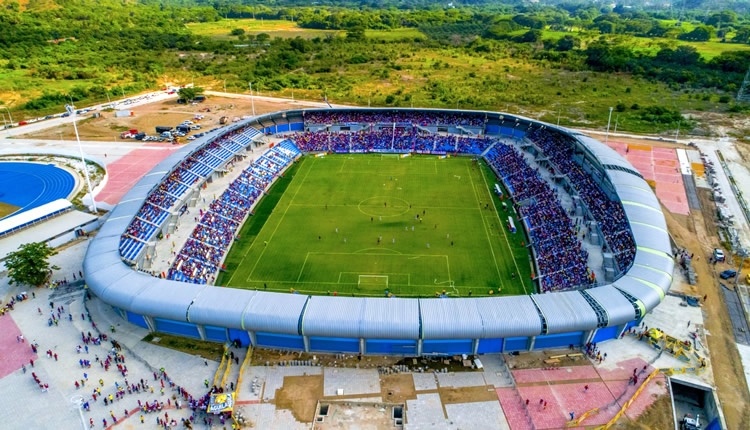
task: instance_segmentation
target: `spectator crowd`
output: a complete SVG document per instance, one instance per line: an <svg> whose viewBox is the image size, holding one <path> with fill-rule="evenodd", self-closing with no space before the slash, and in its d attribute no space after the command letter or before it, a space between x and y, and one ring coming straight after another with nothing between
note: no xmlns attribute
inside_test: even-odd
<svg viewBox="0 0 750 430"><path fill-rule="evenodd" d="M540 289L544 292L564 290L591 283L595 281L593 273L587 266L588 253L583 249L577 235L579 226L574 226L568 214L562 206L556 192L542 177L539 171L531 168L515 148L504 144L496 144L486 155L487 162L498 172L508 187L519 206L518 210L527 227L536 256Z"/></svg>
<svg viewBox="0 0 750 430"><path fill-rule="evenodd" d="M605 241L604 252L611 251L615 256L618 266L621 271L627 270L633 262L635 254L635 245L624 210L620 202L609 198L594 179L584 171L582 167L572 159L573 151L573 143L564 135L544 129L534 129L526 135L534 143L548 156L560 173L568 177L591 214L597 222Z"/></svg>
<svg viewBox="0 0 750 430"><path fill-rule="evenodd" d="M215 275L220 266L222 258L227 252L251 206L259 198L266 188L300 152L290 141L285 141L268 151L240 174L221 195L209 204L206 210L200 209L201 219L188 240L173 261L167 275L168 279L200 284L215 281Z"/></svg>

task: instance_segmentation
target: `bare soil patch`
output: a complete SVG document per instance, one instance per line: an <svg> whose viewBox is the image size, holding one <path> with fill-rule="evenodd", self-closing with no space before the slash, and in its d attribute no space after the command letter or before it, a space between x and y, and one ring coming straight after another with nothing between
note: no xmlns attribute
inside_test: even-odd
<svg viewBox="0 0 750 430"><path fill-rule="evenodd" d="M311 375L307 376L285 376L282 388L276 391L275 402L277 408L290 410L297 421L302 422L311 422L314 417L317 401L323 397L323 390L324 384L323 375Z"/></svg>
<svg viewBox="0 0 750 430"><path fill-rule="evenodd" d="M416 399L416 392L412 375L407 373L403 374L380 375L381 396L384 403L405 403L407 399Z"/></svg>

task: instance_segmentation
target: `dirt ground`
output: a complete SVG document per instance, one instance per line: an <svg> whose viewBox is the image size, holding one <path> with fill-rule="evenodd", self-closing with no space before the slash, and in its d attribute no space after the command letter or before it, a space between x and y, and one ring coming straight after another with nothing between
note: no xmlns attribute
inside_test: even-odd
<svg viewBox="0 0 750 430"><path fill-rule="evenodd" d="M472 387L450 388L439 388L438 391L443 405L451 404L475 402L494 401L498 401L498 396L493 386L474 386Z"/></svg>
<svg viewBox="0 0 750 430"><path fill-rule="evenodd" d="M690 217L678 217L663 209L669 230L677 244L684 247L702 258L693 260L693 266L698 276L698 284L692 287L693 293L699 296L708 295L703 307L711 363L718 395L724 412L728 428L743 428L750 420L750 399L741 361L736 345L728 313L718 281L717 273L730 267L727 263L711 265L707 262L714 248L719 246L718 237L710 232L706 225L713 223L713 205L708 205L702 200L702 212L694 211Z"/></svg>
<svg viewBox="0 0 750 430"><path fill-rule="evenodd" d="M567 349L557 349L559 350L540 351L524 352L517 355L508 354L504 355L509 369L532 369L550 367L560 367L582 365L590 364L583 355L579 355L570 357L564 357L554 358L559 362L551 363L545 363L544 359L549 361L551 357L556 357L561 355L565 355L571 352Z"/></svg>
<svg viewBox="0 0 750 430"><path fill-rule="evenodd" d="M390 375L380 375L381 397L384 403L405 403L407 399L416 399L416 392L413 378L411 374L394 374Z"/></svg>
<svg viewBox="0 0 750 430"><path fill-rule="evenodd" d="M255 348L251 360L252 365L263 366L267 362L271 365L278 364L283 361L296 360L314 360L314 362L323 366L333 367L333 366L353 368L359 365L360 368L375 368L381 366L390 366L395 364L400 361L400 357L368 356L363 356L361 361L357 359L357 355L345 355L297 352L291 351L272 350L261 348Z"/></svg>
<svg viewBox="0 0 750 430"><path fill-rule="evenodd" d="M199 113L206 117L198 123L204 128L200 131L206 131L219 126L219 121L222 116L228 116L230 121L236 118L241 118L252 114L252 103L251 99L207 96L206 102L195 105L187 105L177 104L175 99L138 106L130 109L134 116L116 118L114 112L102 112L100 118L88 118L78 121L79 136L82 140L97 141L120 141L120 132L135 128L150 135L156 135L155 126L169 126L174 127L186 120L191 119ZM74 129L68 124L63 125L19 136L19 138L58 139L71 140L75 139ZM271 102L256 98L255 103L256 114L272 112L281 110L299 108L299 104L282 102ZM210 108L210 112L205 111Z"/></svg>
<svg viewBox="0 0 750 430"><path fill-rule="evenodd" d="M616 429L633 430L651 430L674 429L674 422L672 412L671 403L669 395L663 395L648 407L643 414L638 417L636 422L628 419L621 419L612 427Z"/></svg>
<svg viewBox="0 0 750 430"><path fill-rule="evenodd" d="M309 422L313 421L318 399L323 398L324 386L324 382L323 375L311 375L309 376L288 376L284 378L283 387L276 391L275 402L277 408L290 410L297 421L304 422Z"/></svg>

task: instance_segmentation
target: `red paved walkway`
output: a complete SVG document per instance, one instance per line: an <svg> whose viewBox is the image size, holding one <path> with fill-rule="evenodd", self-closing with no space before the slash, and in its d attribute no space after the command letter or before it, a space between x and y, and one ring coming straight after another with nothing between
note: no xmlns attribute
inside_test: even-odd
<svg viewBox="0 0 750 430"><path fill-rule="evenodd" d="M689 206L680 169L680 164L675 150L670 148L653 147L646 145L630 145L613 141L609 141L609 145L630 162L647 181L652 181L655 185L655 193L664 206L671 212L685 215L689 215Z"/></svg>
<svg viewBox="0 0 750 430"><path fill-rule="evenodd" d="M159 143L145 144L144 148L134 150L113 163L107 165L108 180L105 186L96 196L96 201L113 205L118 203L123 196L150 170L173 152L179 148L175 145Z"/></svg>
<svg viewBox="0 0 750 430"><path fill-rule="evenodd" d="M32 352L27 338L23 343L17 342L16 338L22 333L12 318L12 311L0 317L0 379L18 370L25 364L29 368L29 359L37 360L37 355Z"/></svg>
<svg viewBox="0 0 750 430"><path fill-rule="evenodd" d="M640 385L633 385L628 382L635 368L642 380L655 369L639 358L619 362L610 369L590 365L565 367L556 369L528 369L512 371L520 398L512 388L503 388L495 390L511 429L526 429L531 427L528 422L527 411L535 429L564 429L572 411L577 418L582 414L596 408L602 408L598 413L588 418L582 423L585 427L605 424L614 417L624 403L629 400ZM631 419L637 419L658 397L667 393L664 375L657 375L641 393L625 413ZM540 398L547 402L546 409L540 402ZM525 399L529 400L528 409L525 404ZM588 391L583 390L588 384ZM618 402L614 401L622 395Z"/></svg>

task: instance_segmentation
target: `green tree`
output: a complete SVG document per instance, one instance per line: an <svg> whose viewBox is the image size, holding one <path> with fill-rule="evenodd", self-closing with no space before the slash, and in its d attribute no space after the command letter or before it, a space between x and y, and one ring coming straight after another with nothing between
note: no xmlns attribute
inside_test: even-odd
<svg viewBox="0 0 750 430"><path fill-rule="evenodd" d="M709 41L712 36L715 32L715 28L711 26L699 26L690 32L683 34L677 37L682 40L697 41Z"/></svg>
<svg viewBox="0 0 750 430"><path fill-rule="evenodd" d="M200 87L186 87L184 88L180 88L178 92L178 99L183 101L188 102L195 99L195 97L203 93L204 89Z"/></svg>
<svg viewBox="0 0 750 430"><path fill-rule="evenodd" d="M49 257L57 253L45 243L30 243L21 245L18 250L9 254L5 263L10 280L9 284L35 286L41 286L44 282L48 280L51 266L48 261Z"/></svg>
<svg viewBox="0 0 750 430"><path fill-rule="evenodd" d="M555 49L558 51L568 51L572 50L577 47L580 47L581 43L581 40L571 35L565 35L557 41Z"/></svg>
<svg viewBox="0 0 750 430"><path fill-rule="evenodd" d="M245 30L241 28L236 28L231 30L231 35L236 36L244 35L245 34Z"/></svg>

